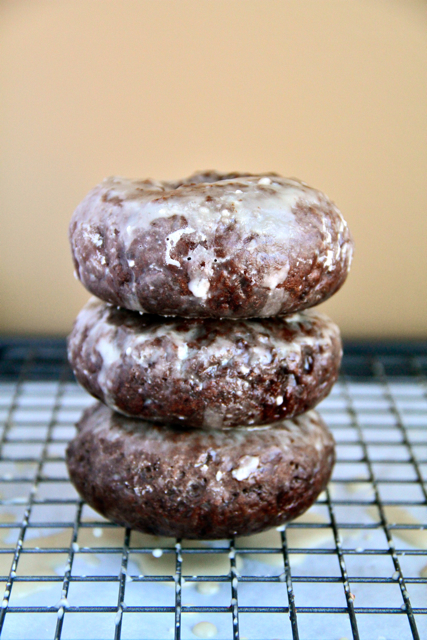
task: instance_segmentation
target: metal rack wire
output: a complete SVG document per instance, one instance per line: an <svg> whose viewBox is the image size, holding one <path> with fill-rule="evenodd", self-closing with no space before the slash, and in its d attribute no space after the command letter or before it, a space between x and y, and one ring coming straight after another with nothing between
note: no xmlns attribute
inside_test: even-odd
<svg viewBox="0 0 427 640"><path fill-rule="evenodd" d="M389 348L379 345L349 345L339 382L320 408L337 441L337 460L332 483L306 517L256 542L251 537L205 544L145 537L107 522L86 506L68 482L63 453L82 409L93 401L75 384L65 358L65 346L62 340L4 340L0 344L0 586L3 590L0 624L1 638L54 638L151 639L211 637L233 639L328 639L427 638L427 347L421 344Z"/></svg>

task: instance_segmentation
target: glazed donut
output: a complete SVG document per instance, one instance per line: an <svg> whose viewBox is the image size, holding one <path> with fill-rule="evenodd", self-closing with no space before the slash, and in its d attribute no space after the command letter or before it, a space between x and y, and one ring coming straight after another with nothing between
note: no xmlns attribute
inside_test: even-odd
<svg viewBox="0 0 427 640"><path fill-rule="evenodd" d="M230 431L182 431L123 417L98 402L95 407L86 411L78 426L78 432L67 448L67 464L72 482L84 500L99 513L118 524L147 533L181 538L216 539L255 533L280 525L297 516L310 507L329 480L334 462L334 441L318 414L314 412L267 427L234 429Z"/></svg>
<svg viewBox="0 0 427 640"><path fill-rule="evenodd" d="M127 309L168 316L245 318L284 315L317 305L335 293L345 281L352 257L353 243L347 225L338 209L324 194L294 179L286 179L272 173L263 175L205 172L177 182L160 182L108 178L90 192L73 214L69 231L76 276L91 293L105 301Z"/></svg>
<svg viewBox="0 0 427 640"><path fill-rule="evenodd" d="M118 309L93 298L79 314L68 342L68 356L77 379L86 390L112 408L124 414L152 421L206 429L263 424L300 414L312 408L328 394L337 378L341 357L341 341L338 327L322 313L311 310L285 317L251 320L166 318Z"/></svg>

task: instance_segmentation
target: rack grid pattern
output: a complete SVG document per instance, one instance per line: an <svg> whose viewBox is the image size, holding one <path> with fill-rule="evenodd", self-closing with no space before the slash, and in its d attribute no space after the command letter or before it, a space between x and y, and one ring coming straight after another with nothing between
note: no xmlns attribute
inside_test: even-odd
<svg viewBox="0 0 427 640"><path fill-rule="evenodd" d="M41 638L188 639L192 638L257 639L419 639L427 638L427 345L389 349L366 346L349 347L338 384L319 408L337 441L337 461L331 484L306 516L267 536L199 544L192 541L156 539L115 526L97 515L78 497L68 479L63 454L82 410L94 401L75 384L65 357L65 344L59 340L0 340L0 580L3 597L0 612L1 638Z"/></svg>

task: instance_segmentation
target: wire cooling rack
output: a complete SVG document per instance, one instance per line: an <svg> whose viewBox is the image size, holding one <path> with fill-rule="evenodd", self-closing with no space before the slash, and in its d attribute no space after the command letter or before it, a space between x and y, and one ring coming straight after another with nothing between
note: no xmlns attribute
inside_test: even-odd
<svg viewBox="0 0 427 640"><path fill-rule="evenodd" d="M69 483L63 454L82 410L93 401L75 383L66 362L64 341L4 340L0 342L0 585L3 595L0 617L1 638L13 639L152 639L181 638L330 640L427 638L427 345L348 345L340 380L319 409L336 437L338 455L332 482L309 512L283 529L247 538L203 543L148 537L110 524L85 505Z"/></svg>

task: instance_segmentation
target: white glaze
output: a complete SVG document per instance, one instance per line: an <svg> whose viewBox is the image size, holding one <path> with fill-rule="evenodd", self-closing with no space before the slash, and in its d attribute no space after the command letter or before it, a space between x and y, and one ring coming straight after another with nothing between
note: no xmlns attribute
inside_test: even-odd
<svg viewBox="0 0 427 640"><path fill-rule="evenodd" d="M216 637L218 631L215 625L208 621L202 621L197 623L192 627L192 631L193 635L199 638L206 640Z"/></svg>
<svg viewBox="0 0 427 640"><path fill-rule="evenodd" d="M244 456L240 461L239 468L232 470L232 476L239 481L246 480L256 471L259 466L260 459L256 456Z"/></svg>
<svg viewBox="0 0 427 640"><path fill-rule="evenodd" d="M181 237L182 235L187 234L193 233L196 231L190 227L185 227L187 228L177 230L177 231L170 233L166 240L167 247L166 248L166 264L170 264L175 265L179 267L180 265L179 261L173 260L170 256L170 250L174 247Z"/></svg>
<svg viewBox="0 0 427 640"><path fill-rule="evenodd" d="M78 220L75 242L71 237L75 257L80 265L79 276L90 291L98 281L108 280L109 271L118 261L117 248L105 249L110 245L96 230L100 224L109 238L118 233L123 251L127 254L136 239L143 247L146 235L151 232L157 220L170 219L176 227L163 241L164 264L175 270L171 275L186 274L189 294L183 291L182 296L195 297L203 307L212 294L211 280L220 263L230 257L220 258L216 256L217 236L222 234L227 225L234 224L241 239L238 245L249 236L255 236L244 248L248 255L252 255L252 271L245 276L255 285L265 287L268 297L263 309L257 314L264 317L286 312L287 296L283 288L289 273L290 263L285 256L300 256L300 262L311 261L312 255L306 253L301 243L302 223L316 232L322 253L317 257L325 273L334 270L338 264L350 262L352 246L348 239L347 226L338 209L320 192L299 181L275 176L243 176L210 182L195 176L195 184L189 180L179 183L130 180L123 178L108 178L91 191L77 209L72 219ZM126 308L144 311L138 296L140 284L135 276L126 286ZM297 221L295 212L298 205L315 208L320 213L308 222ZM196 246L185 256L171 253L184 234ZM94 251L80 256L79 235L93 247ZM227 248L231 255L236 251L236 245L231 242ZM128 258L127 265L132 269L137 266L132 258ZM265 259L270 249L277 259ZM152 269L161 271L161 261ZM107 261L103 254L104 248L108 254ZM325 286L322 278L318 286ZM225 311L224 315L233 315Z"/></svg>
<svg viewBox="0 0 427 640"><path fill-rule="evenodd" d="M293 230L294 217L292 209L300 198L309 203L319 203L319 192L303 185L295 180L283 178L268 182L269 190L264 192L258 187L268 185L254 177L247 177L236 179L244 188L241 194L235 194L235 179L222 181L223 189L222 195L218 199L220 210L205 206L205 192L186 189L185 185L179 189L179 201L172 199L165 202L155 202L154 198L170 191L169 183L151 183L145 186L141 181L117 177L106 179L90 193L92 211L101 205L101 198L108 192L108 199L114 201L115 197L122 200L120 226L122 231L126 231L131 238L144 229L148 229L153 220L164 217L183 216L187 219L188 227L197 229L201 227L205 232L214 230L223 216L231 215L227 207L235 209L232 215L248 233L253 232L263 235L271 235L279 240L289 240ZM100 247L103 241L99 237L96 241Z"/></svg>

